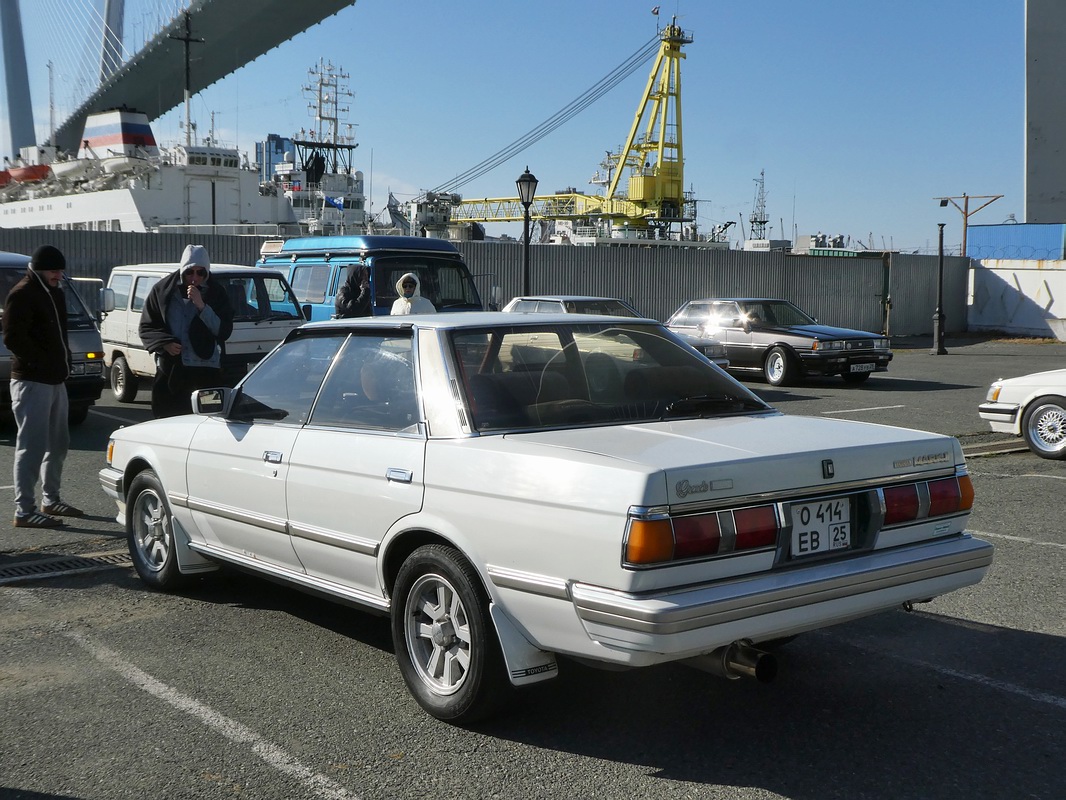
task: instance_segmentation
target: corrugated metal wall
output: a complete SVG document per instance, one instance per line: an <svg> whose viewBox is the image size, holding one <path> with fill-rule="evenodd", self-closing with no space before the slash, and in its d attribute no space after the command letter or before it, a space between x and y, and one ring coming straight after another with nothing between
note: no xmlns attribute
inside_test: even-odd
<svg viewBox="0 0 1066 800"><path fill-rule="evenodd" d="M581 294L616 296L628 300L642 313L664 321L686 300L699 297L752 295L785 297L826 323L874 331L885 330L885 288L892 304L887 321L891 335L930 334L936 302L937 257L891 253L887 263L881 258L820 257L738 251L673 248L615 248L533 245L531 249L531 288L534 293ZM31 254L40 244L51 243L66 253L70 275L106 279L114 265L144 262L177 262L187 243L204 244L215 263L255 264L263 240L259 237L180 235L20 229L0 229L0 250ZM523 249L520 244L488 242L458 242L485 299L489 298L492 285L499 286L502 303L522 292ZM944 300L947 332L966 331L969 260L953 256L944 260Z"/></svg>
<svg viewBox="0 0 1066 800"><path fill-rule="evenodd" d="M715 296L765 295L788 298L825 323L875 331L887 330L893 335L931 334L936 305L938 257L892 253L886 262L883 258L818 257L738 251L661 248L603 248L532 245L530 260L532 293L579 294L618 296L630 301L641 313L664 321L687 299ZM504 302L521 292L523 248L515 243L462 242L458 244L475 275L494 276ZM957 257L945 258L943 292L947 332L965 332L969 259ZM886 321L882 300L887 289L891 304ZM478 285L484 296L491 280L480 276Z"/></svg>

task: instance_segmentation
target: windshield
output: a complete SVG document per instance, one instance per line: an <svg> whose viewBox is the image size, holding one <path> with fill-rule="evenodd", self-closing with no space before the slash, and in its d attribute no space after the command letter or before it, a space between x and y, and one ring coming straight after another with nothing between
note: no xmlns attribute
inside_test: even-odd
<svg viewBox="0 0 1066 800"><path fill-rule="evenodd" d="M249 275L224 275L212 276L212 280L220 285L227 291L234 314L234 321L254 321L285 320L302 319L302 313L295 297L288 284L278 275L251 274Z"/></svg>
<svg viewBox="0 0 1066 800"><path fill-rule="evenodd" d="M373 258L373 279L375 283L375 306L388 312L397 298L396 283L406 273L411 272L417 275L420 283L419 293L432 302L437 311L465 309L481 309L481 302L467 267L461 261L417 254L399 256L380 256Z"/></svg>
<svg viewBox="0 0 1066 800"><path fill-rule="evenodd" d="M578 324L538 326L506 326L454 332L450 335L454 358L458 362L473 425L479 431L642 422L657 420L759 413L772 410L752 393L657 325Z"/></svg>

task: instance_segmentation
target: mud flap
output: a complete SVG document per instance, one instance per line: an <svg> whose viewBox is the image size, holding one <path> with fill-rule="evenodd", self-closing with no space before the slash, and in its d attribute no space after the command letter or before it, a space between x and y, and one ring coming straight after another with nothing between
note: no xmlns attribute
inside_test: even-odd
<svg viewBox="0 0 1066 800"><path fill-rule="evenodd" d="M182 575L214 571L219 569L218 563L205 557L192 549L189 545L191 538L180 522L172 517L174 545L179 570Z"/></svg>
<svg viewBox="0 0 1066 800"><path fill-rule="evenodd" d="M526 685L554 678L558 675L558 666L554 654L540 649L531 644L510 619L505 612L494 603L490 603L489 610L496 629L511 683L516 686Z"/></svg>

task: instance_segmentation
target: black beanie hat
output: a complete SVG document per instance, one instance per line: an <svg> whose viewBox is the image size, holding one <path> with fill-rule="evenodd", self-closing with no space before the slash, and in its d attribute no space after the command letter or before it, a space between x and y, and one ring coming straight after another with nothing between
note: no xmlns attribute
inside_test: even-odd
<svg viewBox="0 0 1066 800"><path fill-rule="evenodd" d="M65 270L66 266L65 258L59 249L51 245L42 245L36 249L31 257L30 266L36 270Z"/></svg>

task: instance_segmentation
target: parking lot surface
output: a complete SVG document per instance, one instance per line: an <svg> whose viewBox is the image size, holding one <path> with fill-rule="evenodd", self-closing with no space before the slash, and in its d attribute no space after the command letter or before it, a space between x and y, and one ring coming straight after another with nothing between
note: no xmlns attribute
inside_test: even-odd
<svg viewBox="0 0 1066 800"><path fill-rule="evenodd" d="M9 508L0 525L0 797L377 798L599 797L608 798L1060 798L1066 795L1066 689L1060 665L1066 660L1066 462L1040 460L1026 451L980 456L982 446L1009 438L990 433L975 411L992 379L1066 366L1066 344L973 338L947 340L948 355L932 356L928 340L897 341L890 370L857 387L829 378L783 388L744 382L781 411L917 428L958 436L966 449L977 498L969 528L997 546L993 567L983 583L908 611L891 612L800 637L780 652L780 677L770 685L720 680L678 665L622 673L598 671L564 660L559 678L524 692L509 715L466 730L428 719L409 697L393 660L388 621L237 574L206 578L178 595L155 594L138 581L124 556L125 538L96 479L110 431L150 417L145 390L132 405L104 399L75 431L64 479L64 499L86 509L88 516L56 531L13 529L10 477L3 480ZM1 429L0 475L11 475L14 431Z"/></svg>

